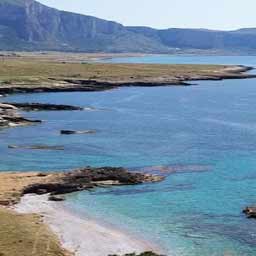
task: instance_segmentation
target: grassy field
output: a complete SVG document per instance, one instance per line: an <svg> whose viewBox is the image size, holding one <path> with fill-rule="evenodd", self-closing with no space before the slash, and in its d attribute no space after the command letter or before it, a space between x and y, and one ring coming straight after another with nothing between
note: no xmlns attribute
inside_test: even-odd
<svg viewBox="0 0 256 256"><path fill-rule="evenodd" d="M34 82L49 81L49 78L54 78L57 80L61 80L66 78L81 79L105 81L112 81L116 82L121 81L142 81L146 80L169 79L177 80L181 78L195 76L204 76L215 75L223 72L223 66L213 65L170 65L148 64L110 64L92 63L86 62L76 63L61 61L36 58L6 58L2 57L0 60L0 80L2 83L25 82Z"/></svg>
<svg viewBox="0 0 256 256"><path fill-rule="evenodd" d="M17 214L13 212L6 209L0 208L0 256L66 256L71 254L62 249L57 239L49 229L42 222L39 216L35 215L27 215Z"/></svg>
<svg viewBox="0 0 256 256"><path fill-rule="evenodd" d="M56 237L51 230L49 230L47 226L42 223L40 216L36 215L27 215L18 214L1 206L0 207L0 256L66 256L71 254L62 249L60 244ZM22 194L22 191L25 186L38 182L48 181L52 179L51 175L45 177L41 177L36 173L21 173L17 174L5 173L1 173L0 180L0 205L6 205L18 202Z"/></svg>

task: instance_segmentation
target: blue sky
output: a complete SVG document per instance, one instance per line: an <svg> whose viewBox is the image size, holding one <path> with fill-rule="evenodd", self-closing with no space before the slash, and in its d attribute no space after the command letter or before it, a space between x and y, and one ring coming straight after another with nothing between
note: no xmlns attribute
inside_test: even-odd
<svg viewBox="0 0 256 256"><path fill-rule="evenodd" d="M41 3L64 10L96 16L102 18L119 22L125 25L143 25L158 28L180 27L185 28L203 28L229 30L245 27L256 27L256 18L255 14L256 6L256 0L171 0L39 0Z"/></svg>

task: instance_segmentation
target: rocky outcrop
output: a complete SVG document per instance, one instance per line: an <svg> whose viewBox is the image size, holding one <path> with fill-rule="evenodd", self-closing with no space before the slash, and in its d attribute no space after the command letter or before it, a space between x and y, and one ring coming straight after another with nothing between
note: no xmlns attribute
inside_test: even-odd
<svg viewBox="0 0 256 256"><path fill-rule="evenodd" d="M12 127L19 126L28 125L32 124L41 123L41 120L31 120L23 117L18 113L18 109L14 106L9 104L2 104L1 102L0 107L0 128Z"/></svg>
<svg viewBox="0 0 256 256"><path fill-rule="evenodd" d="M23 117L19 115L19 110L28 111L70 111L83 110L83 108L81 107L74 106L68 105L64 105L37 103L0 103L0 128L13 127L15 126L28 125L36 123L41 123L41 120L31 120ZM46 149L46 147L44 146L37 147L31 147L31 149ZM20 146L9 146L12 148L17 148Z"/></svg>
<svg viewBox="0 0 256 256"><path fill-rule="evenodd" d="M24 111L70 111L83 110L83 108L81 107L73 106L69 105L55 104L34 103L15 103L11 102L13 103L3 103L4 105L8 104L9 106L13 106Z"/></svg>
<svg viewBox="0 0 256 256"><path fill-rule="evenodd" d="M253 207L246 207L243 211L243 213L247 215L248 218L256 218L256 206L251 206Z"/></svg>
<svg viewBox="0 0 256 256"><path fill-rule="evenodd" d="M77 170L65 173L56 174L56 179L54 179L50 182L44 182L40 183L32 184L28 186L23 189L23 194L35 193L36 194L45 194L49 193L52 195L57 195L71 193L73 192L91 189L99 186L116 185L133 185L145 183L150 182L158 182L164 179L162 176L132 172L127 171L123 168L115 168L111 167L95 168L88 167L86 168Z"/></svg>

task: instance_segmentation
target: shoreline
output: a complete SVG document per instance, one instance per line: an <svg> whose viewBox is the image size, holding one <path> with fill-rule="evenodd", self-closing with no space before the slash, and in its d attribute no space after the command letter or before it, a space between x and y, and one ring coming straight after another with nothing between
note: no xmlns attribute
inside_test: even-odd
<svg viewBox="0 0 256 256"><path fill-rule="evenodd" d="M117 181L105 177L105 180L87 182L81 186L81 183L74 183L71 187L69 183L81 175L79 172L77 176L53 177L49 176L50 182L41 172L41 174L35 174L33 183L24 186L23 193L26 189L29 195L21 194L20 202L16 205L12 206L7 204L15 202L15 193L9 191L10 198L2 200L2 204L20 213L29 214L35 214L42 217L45 223L57 237L61 243L62 248L75 253L76 256L104 256L120 254L120 256L127 253L151 251L159 252L159 249L148 242L139 239L130 235L124 231L113 228L91 219L80 216L69 211L60 203L48 201L48 192L58 192L63 194L71 192L84 190L103 185L126 185L127 180L123 182L123 177L118 177ZM76 76L76 74L67 78L65 77L55 77L50 76L36 84L24 84L24 81L4 84L0 85L0 93L28 93L45 92L102 91L127 86L138 86L145 87L177 85L182 86L190 86L189 82L203 80L212 80L235 79L256 78L256 75L248 74L244 73L254 68L243 66L219 66L219 69L212 69L209 73L203 70L198 73L194 71L190 73L183 72L177 75L168 75L169 70L162 71L163 66L159 65L155 65L159 70L159 74L149 77L145 76L141 77L131 77L130 72L135 70L132 69L124 80L119 80L119 77L111 80L103 77L98 80ZM40 122L40 120L29 120L25 119L19 115L18 111L23 109L24 102L21 106L14 106L6 104L2 104L2 115L8 122L4 122L4 127L20 125L27 125L36 122ZM141 72L153 67L153 65L145 65L143 66L130 64L129 68L142 67ZM25 107L30 109L42 107L39 102L32 106L27 104ZM35 182L43 177L46 179L41 185ZM132 181L135 185L142 181L142 177L138 177L138 180ZM44 190L44 195L31 196L30 193L42 193ZM49 105L48 108L56 108L57 106ZM121 65L121 67L126 69L127 65ZM56 178L62 182L56 183ZM55 200L62 199L57 196ZM112 65L115 69L118 65ZM129 176L127 182L131 182ZM152 183L153 177L149 177ZM110 63L105 65L109 67Z"/></svg>
<svg viewBox="0 0 256 256"><path fill-rule="evenodd" d="M71 92L99 92L124 87L146 87L169 86L191 86L196 81L214 81L230 79L243 79L256 78L256 74L248 74L247 72L255 68L242 65L220 65L188 64L136 64L94 63L78 63L72 64L64 62L52 62L48 63L38 59L38 61L32 60L24 60L27 70L22 70L20 60L8 59L5 66L1 67L4 69L10 65L12 69L8 74L4 72L0 75L2 78L0 85L0 95L4 96L7 95L23 93L32 93ZM54 74L50 68L57 70Z"/></svg>
<svg viewBox="0 0 256 256"><path fill-rule="evenodd" d="M50 70L48 75L42 78L40 66L36 67L37 64L33 62L27 62L28 68L32 69L35 64L35 70L40 73L31 80L29 80L27 71L22 71L22 76L13 80L9 76L0 82L0 96L5 96L14 94L35 93L80 92L97 92L111 90L126 87L147 87L170 86L191 86L193 81L214 81L230 79L243 79L256 78L256 74L248 74L247 72L254 69L253 67L238 65L192 65L144 64L91 64L86 66L91 72L81 67L84 64L76 64L75 68L79 69L84 75L71 73L68 77L60 76L54 77ZM23 117L19 111L39 111L43 110L48 111L60 111L67 110L71 111L78 110L87 110L84 108L67 105L57 105L49 103L39 103L35 102L29 103L4 103L2 99L0 103L0 128L4 128L36 124L41 123L43 120L31 120ZM61 69L59 63L50 63L54 68L59 69L58 72L66 72L66 64L62 64ZM14 76L22 67L11 59L10 64L18 65L13 70ZM105 74L111 73L110 77Z"/></svg>
<svg viewBox="0 0 256 256"><path fill-rule="evenodd" d="M62 204L59 205L54 202L48 201L48 195L25 195L18 204L14 206L14 210L20 213L27 214L36 213L43 217L44 221L58 237L63 248L75 254L75 256L107 256L113 254L123 255L127 253L134 253L132 252L141 253L147 251L152 251L159 252L159 249L150 243L139 239L116 228L105 225L89 218L86 218L74 213Z"/></svg>
<svg viewBox="0 0 256 256"><path fill-rule="evenodd" d="M38 233L31 231L28 238L26 234L32 227L33 223L28 223L24 230L18 223L12 230L8 230L9 223L3 222L3 228L0 232L4 234L7 232L16 237L16 229L20 228L20 232L24 233L23 239L29 240L29 247L25 246L19 237L14 239L12 247L5 248L6 244L3 245L3 250L13 250L18 251L17 246L21 246L29 250L30 247L37 246L37 242L46 236L40 238L40 228L49 229L47 236L52 238L46 241L49 245L54 243L60 254L49 254L49 256L61 255L69 256L69 253L62 254L67 251L76 256L96 256L123 255L127 253L142 253L153 250L160 251L147 242L134 237L121 229L109 227L105 225L84 216L76 214L63 205L61 201L65 200L65 195L70 193L93 189L104 186L105 187L131 185L139 185L145 183L161 182L165 177L151 174L143 173L130 172L122 168L108 167L96 168L86 167L68 172L43 173L35 172L20 172L16 173L10 172L6 172L0 173L0 212L6 210L5 215L10 219L14 214L16 218L30 218L34 216L39 220L35 224L39 229ZM34 235L36 235L36 241L34 241ZM2 242L0 238L0 247ZM40 256L45 254L37 254Z"/></svg>

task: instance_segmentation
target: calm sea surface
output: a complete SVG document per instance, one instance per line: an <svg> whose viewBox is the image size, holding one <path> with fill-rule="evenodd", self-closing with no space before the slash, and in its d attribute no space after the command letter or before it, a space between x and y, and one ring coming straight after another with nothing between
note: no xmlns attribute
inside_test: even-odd
<svg viewBox="0 0 256 256"><path fill-rule="evenodd" d="M197 86L185 87L125 88L105 92L83 93L52 93L13 95L3 101L28 102L42 102L68 104L97 108L93 111L61 112L31 112L23 114L31 118L43 119L45 122L41 125L4 130L0 131L0 170L61 170L85 166L122 166L132 168L141 168L155 166L166 166L178 172L172 174L166 173L167 177L163 183L104 189L70 195L66 204L80 212L103 220L114 225L121 226L131 232L153 241L167 250L169 255L186 256L219 256L223 255L244 256L256 256L256 221L247 219L240 211L246 206L256 202L256 79L246 80L210 81L198 82ZM127 58L108 60L114 62L172 63L231 64L240 64L256 66L256 57L241 57L152 56L137 58ZM47 144L65 146L65 151L9 150L9 144L23 145ZM90 129L97 130L97 134L68 136L58 135L61 129L85 130Z"/></svg>

